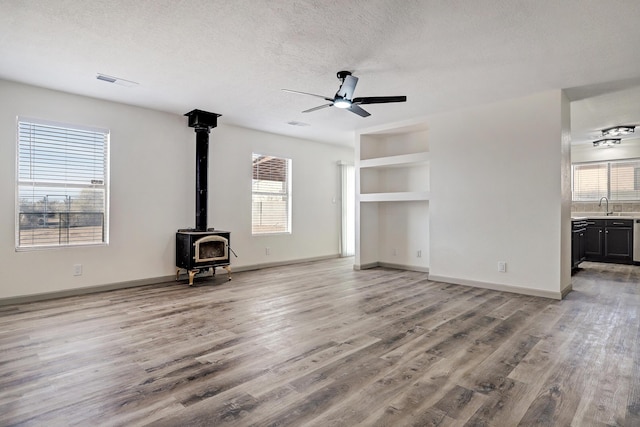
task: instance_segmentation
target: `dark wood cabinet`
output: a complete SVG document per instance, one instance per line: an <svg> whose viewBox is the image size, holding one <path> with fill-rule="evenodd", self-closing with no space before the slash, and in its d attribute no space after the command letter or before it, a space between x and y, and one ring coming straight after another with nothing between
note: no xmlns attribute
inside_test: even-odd
<svg viewBox="0 0 640 427"><path fill-rule="evenodd" d="M585 250L586 260L592 261L629 263L633 263L633 220L629 219L592 219L587 220L586 233L586 246Z"/></svg>
<svg viewBox="0 0 640 427"><path fill-rule="evenodd" d="M586 242L585 255L587 260L598 261L604 257L604 236L605 220L587 220L585 235L586 235Z"/></svg>
<svg viewBox="0 0 640 427"><path fill-rule="evenodd" d="M605 230L605 259L618 259L627 262L632 262L633 240L633 222L629 221L631 225L619 225L607 226Z"/></svg>
<svg viewBox="0 0 640 427"><path fill-rule="evenodd" d="M573 220L572 223L572 271L577 269L580 263L585 260L586 254L586 221L582 220Z"/></svg>

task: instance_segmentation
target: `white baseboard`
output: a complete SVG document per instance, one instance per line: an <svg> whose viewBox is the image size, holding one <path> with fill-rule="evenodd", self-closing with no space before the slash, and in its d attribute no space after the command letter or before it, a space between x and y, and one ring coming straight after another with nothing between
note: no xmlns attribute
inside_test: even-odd
<svg viewBox="0 0 640 427"><path fill-rule="evenodd" d="M87 294L143 286L164 283L175 281L175 275L121 282L110 284L98 285L72 289L12 297L0 298L0 306L14 304L21 304L41 301Z"/></svg>
<svg viewBox="0 0 640 427"><path fill-rule="evenodd" d="M136 287L177 281L175 275L158 277L100 285L50 292L4 298L0 298L0 306L15 304L20 304L80 295ZM338 258L339 254L326 256L277 262L237 267L231 266L233 273L245 271L257 270L265 268L288 265L331 259ZM196 278L201 277L205 276L196 276Z"/></svg>
<svg viewBox="0 0 640 427"><path fill-rule="evenodd" d="M171 275L102 285L29 295L4 298L0 298L0 306L6 305L27 303L86 294L171 282L175 282L175 276ZM556 292L508 285L455 278L443 276L429 275L429 280L487 289L555 299L560 300L572 291L572 285L568 286L560 292ZM297 264L338 258L338 255L326 256L243 266L239 267L232 267L232 272L250 271L273 267ZM404 270L429 273L429 268L406 265L378 262L354 265L354 270L361 270L378 267L390 268Z"/></svg>
<svg viewBox="0 0 640 427"><path fill-rule="evenodd" d="M516 286L487 282L478 281L434 275L429 275L429 280L434 281L455 284L486 289L520 294L547 298L561 300L571 289L567 290L566 288L561 292L556 292Z"/></svg>
<svg viewBox="0 0 640 427"><path fill-rule="evenodd" d="M337 255L332 255L317 257L276 262L268 263L264 263L245 266L237 267L232 266L232 272L237 272L257 270L267 268L290 265L332 259L339 258L339 255L335 254Z"/></svg>
<svg viewBox="0 0 640 427"><path fill-rule="evenodd" d="M354 270L358 270L356 271L363 270L377 267L380 265L376 262L372 263L362 264L354 264Z"/></svg>
<svg viewBox="0 0 640 427"><path fill-rule="evenodd" d="M389 263L383 262L376 262L372 263L354 265L354 270L361 270L379 267L396 269L403 270L414 271L418 272L429 273L429 268L425 267L414 266L408 265Z"/></svg>

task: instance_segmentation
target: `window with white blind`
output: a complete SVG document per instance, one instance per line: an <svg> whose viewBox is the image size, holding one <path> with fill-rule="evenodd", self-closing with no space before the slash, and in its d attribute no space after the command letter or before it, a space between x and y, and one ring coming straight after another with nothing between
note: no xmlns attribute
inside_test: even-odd
<svg viewBox="0 0 640 427"><path fill-rule="evenodd" d="M106 244L108 240L108 173L109 131L105 130L31 119L18 118L16 228L16 249L25 249L85 245Z"/></svg>
<svg viewBox="0 0 640 427"><path fill-rule="evenodd" d="M253 153L252 158L252 234L291 233L291 159Z"/></svg>
<svg viewBox="0 0 640 427"><path fill-rule="evenodd" d="M636 201L640 200L640 159L633 159L631 160L578 164L573 165L573 201L599 201L601 197L607 197L612 201Z"/></svg>
<svg viewBox="0 0 640 427"><path fill-rule="evenodd" d="M640 200L640 160L633 160L610 163L610 199L621 201L636 201Z"/></svg>
<svg viewBox="0 0 640 427"><path fill-rule="evenodd" d="M591 163L589 164L577 164L573 165L573 201L597 201L604 196L608 196L608 163Z"/></svg>

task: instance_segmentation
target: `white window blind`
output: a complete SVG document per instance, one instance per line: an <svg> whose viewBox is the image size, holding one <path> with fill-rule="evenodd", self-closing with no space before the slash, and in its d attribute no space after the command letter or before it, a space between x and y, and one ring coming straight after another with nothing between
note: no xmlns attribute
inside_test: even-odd
<svg viewBox="0 0 640 427"><path fill-rule="evenodd" d="M18 124L16 229L16 247L19 249L107 243L108 217L107 203L108 197L108 171L109 131L28 119L19 118Z"/></svg>
<svg viewBox="0 0 640 427"><path fill-rule="evenodd" d="M253 153L252 158L252 234L283 233L289 233L291 229L291 159L282 158Z"/></svg>
<svg viewBox="0 0 640 427"><path fill-rule="evenodd" d="M601 197L607 197L612 201L636 201L640 200L640 158L631 160L582 164L577 164L573 165L573 201L599 201Z"/></svg>
<svg viewBox="0 0 640 427"><path fill-rule="evenodd" d="M615 162L610 164L610 196L611 200L628 201L632 201L640 200L640 160L635 160L631 161L625 161Z"/></svg>
<svg viewBox="0 0 640 427"><path fill-rule="evenodd" d="M608 196L608 172L607 163L595 163L591 164L578 164L573 166L573 201L597 201L604 196Z"/></svg>

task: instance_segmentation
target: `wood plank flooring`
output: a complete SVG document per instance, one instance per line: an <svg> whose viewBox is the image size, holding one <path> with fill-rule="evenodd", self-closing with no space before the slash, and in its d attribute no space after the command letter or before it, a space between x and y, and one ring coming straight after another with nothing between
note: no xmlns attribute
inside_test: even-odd
<svg viewBox="0 0 640 427"><path fill-rule="evenodd" d="M337 259L234 274L233 282L226 282L223 273L215 280L200 281L195 288L175 282L34 303L0 307L0 425L40 426L302 426L570 426L640 426L640 267L589 263L573 277L574 290L563 302L434 282L423 273L383 269L352 271L352 259Z"/></svg>

